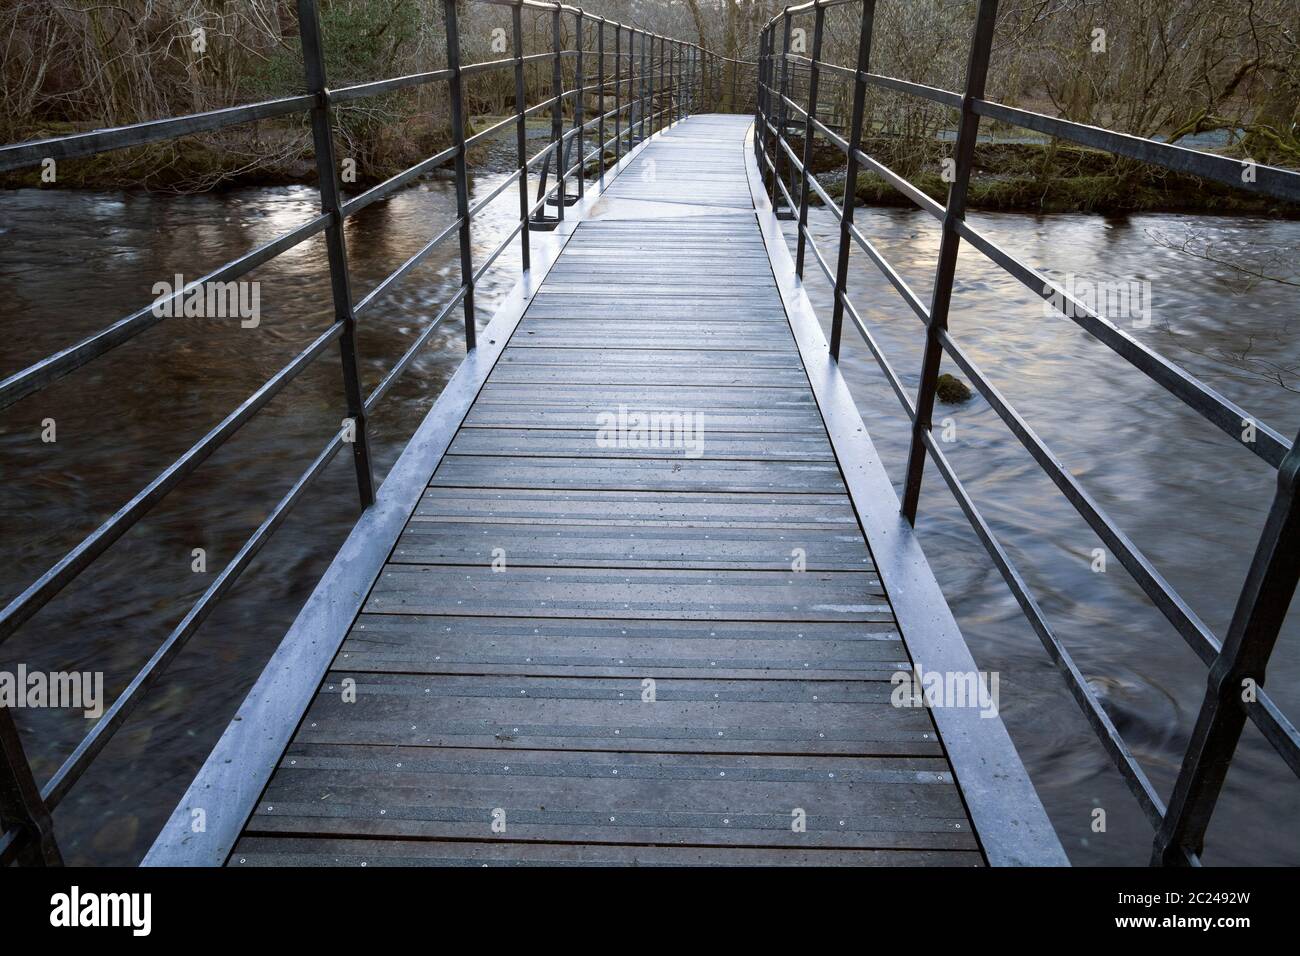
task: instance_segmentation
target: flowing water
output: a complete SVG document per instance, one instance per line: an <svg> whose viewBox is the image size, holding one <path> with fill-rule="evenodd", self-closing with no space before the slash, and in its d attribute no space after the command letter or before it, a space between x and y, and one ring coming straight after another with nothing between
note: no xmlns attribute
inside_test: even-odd
<svg viewBox="0 0 1300 956"><path fill-rule="evenodd" d="M961 259L951 327L1026 418L1214 629L1222 634L1272 491L1272 471L1065 321L1046 319L1034 298L968 250ZM327 325L332 315L322 238L317 237L248 276L260 282L260 324L250 329L231 319L172 318L7 411L0 422L0 512L5 518L0 598L11 599L252 392ZM0 649L0 670L102 670L109 698L116 695L338 427L345 413L337 355L331 350ZM340 544L358 511L351 463L339 455L55 814L61 845L70 862L131 863L139 859ZM5 324L0 376L11 373L151 301L154 284L181 273L187 281L315 215L314 191L280 187L189 197L21 190L0 195L0 294ZM1143 764L1166 792L1205 687L1205 670L1115 562L1093 573L1095 539L980 398L943 412L956 429L948 454ZM993 237L1052 273L1150 282L1151 323L1137 334L1289 436L1300 422L1300 401L1283 387L1214 357L1246 350L1246 361L1300 364L1293 288L1266 282L1241 290L1228 271L1156 245L1148 234L1196 227L1233 257L1300 242L1300 224L1234 219L977 216ZM981 668L1000 672L1003 716L1071 856L1078 863L1144 863L1150 832L937 476L923 488L921 536ZM1249 729L1211 833L1207 862L1300 863L1300 788L1256 732ZM355 297L364 294L454 216L451 184L435 181L399 193L346 223ZM363 376L371 388L457 286L458 252L449 241L369 311L360 332ZM459 317L446 321L371 420L377 473L384 474L464 354ZM852 293L909 389L920 364L921 326L865 259L853 265ZM900 411L861 342L848 333L842 365L885 463L898 483L908 438ZM938 234L920 213L864 209L858 220L925 300ZM68 711L18 710L37 777L46 780L91 724ZM1276 652L1268 688L1288 713L1298 715L1296 633L1290 628ZM479 262L512 227L518 202L509 188L475 224L474 253ZM478 289L479 315L487 317L519 273L515 242ZM833 250L834 221L815 210L810 221L820 244ZM829 300L810 260L809 292L825 317ZM501 178L477 176L472 197L486 195ZM1106 832L1094 832L1095 808L1106 810ZM195 571L195 549L204 549L207 571Z"/></svg>

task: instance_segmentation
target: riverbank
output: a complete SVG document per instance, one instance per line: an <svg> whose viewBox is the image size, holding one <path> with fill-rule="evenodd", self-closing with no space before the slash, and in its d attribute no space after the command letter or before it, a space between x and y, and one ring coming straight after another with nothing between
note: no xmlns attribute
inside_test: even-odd
<svg viewBox="0 0 1300 956"><path fill-rule="evenodd" d="M59 188L95 190L139 190L156 193L198 193L249 187L272 187L315 183L316 171L310 131L305 122L270 122L249 124L220 132L219 136L193 136L57 162L54 182L45 180L40 166L0 174L0 189L29 188ZM345 136L335 138L339 161L356 160L346 184L364 188L378 184L446 148L452 140L442 123L412 120L376 135L353 157ZM507 138L512 163L516 146L513 135L505 133L469 150L470 165L493 168ZM90 131L84 124L47 123L26 132L23 142ZM480 117L469 122L468 135L490 126L500 118ZM548 121L530 121L529 136L544 138L550 127Z"/></svg>
<svg viewBox="0 0 1300 956"><path fill-rule="evenodd" d="M977 146L967 202L968 208L998 212L1127 214L1140 213L1187 213L1300 219L1300 204L1291 204L1192 176L1117 158L1101 151L1057 143L982 143ZM940 202L946 201L949 183L942 177L943 160L952 147L940 143L926 162L908 164L917 170L906 177L927 195ZM913 202L878 174L865 172L857 176L855 195L859 204L892 207L910 207ZM844 157L839 150L819 144L812 165L819 182L836 201L842 200L845 186ZM898 147L894 143L865 144L872 154L899 172L904 168L885 159Z"/></svg>

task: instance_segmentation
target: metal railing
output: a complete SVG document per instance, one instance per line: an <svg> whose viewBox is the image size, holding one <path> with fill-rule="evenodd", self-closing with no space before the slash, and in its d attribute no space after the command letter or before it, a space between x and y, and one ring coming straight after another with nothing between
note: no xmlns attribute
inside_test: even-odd
<svg viewBox="0 0 1300 956"><path fill-rule="evenodd" d="M851 319L912 423L902 504L903 516L914 523L927 454L932 460L1156 832L1152 863L1198 865L1207 826L1246 720L1251 720L1294 772L1300 775L1300 734L1263 690L1266 667L1300 576L1300 514L1296 506L1300 454L1286 438L1116 326L964 220L966 202L980 120L986 118L1287 201L1300 202L1300 172L1254 164L1245 178L1241 161L1071 122L990 101L984 97L998 6L997 0L978 0L963 94L870 72L875 0L817 0L786 8L765 25L760 37L755 152L773 207L781 217L796 220L796 273L802 281L808 251L835 291L828 349L838 361L845 315ZM959 245L963 239L1110 349L1277 470L1277 490L1224 641L1220 641L988 379L950 332L948 316ZM1051 481L1115 555L1152 602L1209 669L1208 688L1168 805L1152 785L936 442L930 428L942 356L962 370ZM940 204L861 148L867 87L918 96L959 112L952 178L946 204ZM855 185L862 170L873 171L941 224L941 240L928 307L854 222ZM850 247L857 246L876 266L925 326L924 354L915 399L908 393L846 292ZM821 59L826 10L853 3L862 6L855 67L849 68ZM852 84L852 116L847 140L818 118L822 73ZM817 135L845 154L845 198L837 204L809 169ZM840 230L834 267L821 254L806 223L813 192L838 216ZM811 58L791 53L792 21L813 17ZM792 70L804 70L805 103L793 99ZM793 130L803 137L800 156L786 138Z"/></svg>
<svg viewBox="0 0 1300 956"><path fill-rule="evenodd" d="M320 211L318 216L0 382L0 408L7 407L102 356L162 321L168 306L209 283L232 281L323 231L328 256L334 319L311 343L0 612L0 643L7 639L274 398L279 391L337 342L340 352L347 419L48 781L36 783L11 713L0 706L0 863L58 864L61 860L50 817L54 810L317 477L345 445L351 445L361 506L369 507L376 498L366 419L451 313L460 307L467 353L475 349L475 287L500 254L518 237L523 272L530 270L530 230L554 228L563 219L571 180L581 198L593 158L602 171L611 146L615 164L639 141L686 117L709 92L703 82L706 68L716 72L720 58L697 45L593 15L577 7L534 0L467 0L511 9L513 56L489 62L461 64L456 0L444 0L447 68L330 90L316 0L296 0L307 91L303 94L210 112L0 147L0 172L218 130L257 120L309 113L319 185ZM438 82L447 83L452 146L355 196L343 197L334 147L334 106ZM455 170L456 219L363 297L353 301L343 220L449 161ZM460 286L367 396L363 391L358 364L356 325L375 302L454 234L459 242ZM467 137L463 79L489 70L514 70L514 112L499 123ZM476 143L515 131L516 169L487 195L470 205L467 153ZM470 224L481 210L517 182L519 220L491 254L476 264L471 249ZM527 55L523 51L523 10L550 12L553 49ZM553 64L550 96L531 106L525 103L525 65L548 60ZM526 154L526 120L549 109L552 122L550 142L532 157ZM575 49L561 49L561 18L572 16L576 31ZM537 197L529 198L528 171L541 165ZM565 90L562 60L573 59L574 88ZM595 93L599 113L586 119L583 100ZM588 76L586 57L595 55L596 76ZM547 189L547 170L554 165L556 183ZM597 145L588 152L585 138L594 131ZM564 121L565 101L571 102L571 123ZM544 215L547 204L555 205L556 216Z"/></svg>

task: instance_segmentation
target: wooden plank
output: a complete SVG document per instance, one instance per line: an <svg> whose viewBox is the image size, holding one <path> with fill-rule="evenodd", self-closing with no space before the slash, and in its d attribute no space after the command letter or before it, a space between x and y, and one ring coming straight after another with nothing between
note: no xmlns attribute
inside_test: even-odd
<svg viewBox="0 0 1300 956"><path fill-rule="evenodd" d="M615 366L540 364L530 364L524 361L528 357L521 349L508 364L496 366L491 382L498 384L524 384L611 385L661 387L681 386L704 387L722 386L738 388L753 386L807 389L807 377L802 368L753 368L667 365L657 362L626 363ZM634 357L643 357L646 353L635 353Z"/></svg>
<svg viewBox="0 0 1300 956"><path fill-rule="evenodd" d="M874 572L777 571L544 568L516 568L500 574L485 566L389 565L376 583L364 608L366 612L507 616L578 617L634 617L672 619L855 621L892 620L892 613Z"/></svg>
<svg viewBox="0 0 1300 956"><path fill-rule="evenodd" d="M231 866L448 867L464 866L483 867L603 867L612 866L669 867L732 866L750 867L795 866L981 866L983 861L978 851L890 850L682 847L605 844L524 844L503 842L318 839L272 836L253 836L242 839L231 859Z"/></svg>
<svg viewBox="0 0 1300 956"><path fill-rule="evenodd" d="M718 324L730 323L769 322L785 323L784 315L772 311L770 302L755 300L746 303L743 309L728 310L720 307L718 302L704 302L698 297L671 299L657 298L637 303L635 313L638 318L657 323L687 323L703 321ZM629 305L625 298L612 295L584 295L580 297L565 295L538 295L529 310L530 319L588 319L627 320Z"/></svg>
<svg viewBox="0 0 1300 956"><path fill-rule="evenodd" d="M811 394L805 389L755 386L745 388L681 386L674 387L560 384L545 387L505 382L495 379L486 384L480 392L471 416L498 405L509 406L536 405L551 408L582 408L633 405L646 408L693 408L709 402L717 409L742 409L752 414L761 411L773 413L790 409L812 412L821 423Z"/></svg>
<svg viewBox="0 0 1300 956"><path fill-rule="evenodd" d="M789 407L762 408L750 403L748 407L737 408L695 397L692 401L674 405L641 403L636 393L630 392L622 399L610 404L579 404L557 405L479 402L466 420L466 428L546 429L551 430L600 429L609 414L617 414L620 406L640 415L656 416L661 421L665 415L688 413L703 415L708 437L716 430L720 433L756 432L761 433L783 432L807 435L821 431L821 419L814 407ZM725 394L725 389L712 394ZM698 410L708 408L707 414Z"/></svg>
<svg viewBox="0 0 1300 956"><path fill-rule="evenodd" d="M334 668L356 672L619 677L793 679L888 679L911 668L896 630L891 623L861 624L799 622L667 621L472 617L362 614L336 657Z"/></svg>
<svg viewBox="0 0 1300 956"><path fill-rule="evenodd" d="M649 528L643 526L616 528L588 525L551 524L544 526L496 522L486 525L422 520L409 523L389 561L394 564L435 564L558 567L574 567L786 570L799 560L810 570L863 570L872 564L861 534L853 531L734 528Z"/></svg>
<svg viewBox="0 0 1300 956"><path fill-rule="evenodd" d="M512 349L534 347L565 348L586 348L597 338L617 339L625 349L669 349L687 346L698 349L735 350L737 342L743 342L750 350L771 351L793 350L794 345L787 326L771 327L749 322L667 323L663 324L635 323L614 319L592 321L584 319L569 318L558 322L534 322L521 329L511 344Z"/></svg>
<svg viewBox="0 0 1300 956"><path fill-rule="evenodd" d="M469 521L483 526L497 521L510 523L524 521L534 526L557 524L573 525L668 527L827 529L852 532L858 523L847 496L831 494L806 494L699 493L534 489L504 489L492 491L451 486L428 489L411 520Z"/></svg>
<svg viewBox="0 0 1300 956"><path fill-rule="evenodd" d="M644 676L627 679L493 675L488 677L462 675L374 674L331 670L294 738L296 743L396 746L665 753L897 756L943 756L928 713L924 708L897 708L890 701L891 684L886 681L813 682L656 679L654 704L643 702ZM344 701L344 689L356 699Z"/></svg>
<svg viewBox="0 0 1300 956"><path fill-rule="evenodd" d="M622 434L593 418L591 429L505 428L462 428L449 449L451 455L480 456L531 457L644 459L745 460L767 463L778 461L835 461L828 442L823 433L755 432L723 432L712 429L707 413L697 410L669 414L675 417L644 420L648 429L643 435L630 428ZM607 422L616 422L617 408L606 410ZM649 410L631 409L633 415L648 416Z"/></svg>
<svg viewBox="0 0 1300 956"><path fill-rule="evenodd" d="M942 758L848 758L618 753L559 754L533 751L357 747L303 744L290 747L286 769L271 782L247 832L363 834L397 838L509 839L514 841L643 843L738 846L975 849L959 796ZM665 807L660 794L670 788L674 802ZM801 810L807 829L790 825ZM505 833L494 832L493 823L504 820Z"/></svg>
<svg viewBox="0 0 1300 956"><path fill-rule="evenodd" d="M604 368L624 366L666 366L676 368L724 368L761 369L780 368L801 370L797 351L792 349L779 352L753 352L741 349L700 351L688 348L628 350L617 348L556 349L552 348L511 348L502 355L498 368L521 364L596 365Z"/></svg>
<svg viewBox="0 0 1300 956"><path fill-rule="evenodd" d="M755 461L699 458L647 459L612 458L608 459L447 455L430 482L433 486L450 485L488 489L513 488L620 489L639 491L842 493L842 480L835 462L783 461Z"/></svg>

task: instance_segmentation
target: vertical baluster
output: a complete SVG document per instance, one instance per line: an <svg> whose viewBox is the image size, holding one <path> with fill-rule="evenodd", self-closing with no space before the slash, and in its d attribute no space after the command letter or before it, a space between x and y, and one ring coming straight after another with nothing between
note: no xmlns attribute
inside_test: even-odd
<svg viewBox="0 0 1300 956"><path fill-rule="evenodd" d="M692 70L694 47L687 43L683 43L681 51L680 74L679 81L681 85L682 112L683 118L689 116L693 113L691 94Z"/></svg>
<svg viewBox="0 0 1300 956"><path fill-rule="evenodd" d="M770 60L769 52L770 42L770 28L766 28L760 32L759 41L758 63L756 71L755 133L755 142L754 146L760 174L766 190L770 192L770 180L765 158L767 154L767 91Z"/></svg>
<svg viewBox="0 0 1300 956"><path fill-rule="evenodd" d="M659 42L658 84L657 84L659 104L658 115L660 116L658 129L662 130L668 123L668 114L665 100L668 94L666 69L667 47L667 39L661 36Z"/></svg>
<svg viewBox="0 0 1300 956"><path fill-rule="evenodd" d="M1152 864L1187 865L1189 854L1201 855L1204 837L1247 718L1245 698L1249 688L1263 688L1267 665L1296 590L1300 569L1300 507L1296 507L1300 484L1300 434L1278 469L1277 490L1233 614L1224 643L1210 670L1207 690L1163 822L1154 841Z"/></svg>
<svg viewBox="0 0 1300 956"><path fill-rule="evenodd" d="M698 110L702 111L700 106L701 100L700 95L702 91L700 85L701 63L701 50L697 47L692 49L692 71L691 104L693 113Z"/></svg>
<svg viewBox="0 0 1300 956"><path fill-rule="evenodd" d="M34 866L61 866L63 862L54 837L52 819L34 778L11 713L8 708L0 706L0 824L5 832L12 832L14 841L13 859L21 865Z"/></svg>
<svg viewBox="0 0 1300 956"><path fill-rule="evenodd" d="M520 235L522 271L527 272L530 268L530 237L528 184L525 71L521 5L513 5L511 9L512 31L515 60L514 66L517 162L520 176L518 186L521 223Z"/></svg>
<svg viewBox="0 0 1300 956"><path fill-rule="evenodd" d="M579 199L584 198L586 173L585 158L585 107L584 38L584 13L578 9L575 13L576 35L575 92L574 122L576 133L577 179L577 194Z"/></svg>
<svg viewBox="0 0 1300 956"><path fill-rule="evenodd" d="M351 443L361 505L364 509L374 503L374 485L364 401L361 390L355 317L347 261L337 164L333 142L328 90L318 12L315 0L297 0L307 91L316 98L311 111L311 124L322 214L330 216L325 238L335 319L343 324L340 349L347 414L352 423L353 439Z"/></svg>
<svg viewBox="0 0 1300 956"><path fill-rule="evenodd" d="M615 109L614 113L615 133L614 138L616 165L621 161L622 150L621 146L622 136L621 70L622 60L621 42L622 25L616 22L614 31L615 41L614 66L615 70L614 84Z"/></svg>
<svg viewBox="0 0 1300 956"><path fill-rule="evenodd" d="M459 244L462 287L466 289L463 301L466 349L471 350L476 347L476 329L474 299L474 281L471 246L471 224L469 216L467 159L465 146L463 85L460 67L460 48L457 15L457 0L443 0L446 27L447 65L450 72L449 87L451 134L457 151L454 164L457 214L461 221L459 232Z"/></svg>
<svg viewBox="0 0 1300 956"><path fill-rule="evenodd" d="M820 75L820 63L825 13L825 7L819 5L815 11L813 49L810 71L803 146L798 219L796 234L796 276L803 279L806 249L806 228L811 191L813 146L815 132L814 121L817 111Z"/></svg>
<svg viewBox="0 0 1300 956"><path fill-rule="evenodd" d="M564 167L564 157L563 104L564 100L562 62L561 33L561 15L562 5L557 2L552 15L553 55L552 79L555 100L553 104L552 123L554 161L556 165L556 178L555 203L557 207L557 220L562 222L564 218L566 199L566 179Z"/></svg>
<svg viewBox="0 0 1300 956"><path fill-rule="evenodd" d="M678 69L679 41L673 40L669 48L670 55L669 66L670 114L671 122L675 124L681 117L681 102L678 84Z"/></svg>
<svg viewBox="0 0 1300 956"><path fill-rule="evenodd" d="M677 48L677 99L681 100L680 116L683 120L690 115L690 45L682 42Z"/></svg>
<svg viewBox="0 0 1300 956"><path fill-rule="evenodd" d="M772 203L773 208L779 218L789 218L793 213L793 209L783 217L780 212L781 194L778 183L785 183L786 152L782 146L785 135L787 123L787 105L785 100L789 86L789 60L792 32L792 18L787 8L783 15L783 42L780 66L781 76L775 105L776 125L773 159L775 164Z"/></svg>
<svg viewBox="0 0 1300 956"><path fill-rule="evenodd" d="M689 116L693 114L693 82L694 46L690 44L683 44L682 81L683 112L684 116Z"/></svg>
<svg viewBox="0 0 1300 956"><path fill-rule="evenodd" d="M656 35L650 34L649 41L648 77L647 78L648 86L647 107L649 111L649 135L653 136L656 131L656 115L655 104L656 90L655 79Z"/></svg>
<svg viewBox="0 0 1300 956"><path fill-rule="evenodd" d="M598 142L599 146L597 159L600 181L603 187L605 164L604 160L606 139L605 134L606 121L605 72L605 54L604 31L606 21L603 18L597 21L598 91Z"/></svg>
<svg viewBox="0 0 1300 956"><path fill-rule="evenodd" d="M859 165L855 151L861 138L864 120L866 83L863 74L869 71L875 4L875 0L862 0L860 31L856 64L849 142L850 149L846 164L845 185L840 218L840 231L829 352L838 362L841 342L851 237L850 230L854 217L856 181L859 169Z"/></svg>
<svg viewBox="0 0 1300 956"><path fill-rule="evenodd" d="M699 53L699 103L706 113L710 112L708 100L708 68L711 61L711 56L707 49L702 49Z"/></svg>
<svg viewBox="0 0 1300 956"><path fill-rule="evenodd" d="M641 35L640 50L640 76L638 85L640 118L639 127L639 139L644 140L646 136L649 64L647 48L647 35L644 31Z"/></svg>
<svg viewBox="0 0 1300 956"><path fill-rule="evenodd" d="M705 112L712 112L712 101L711 76L713 59L711 52L705 49L702 54L703 67L702 76L702 104Z"/></svg>
<svg viewBox="0 0 1300 956"><path fill-rule="evenodd" d="M941 242L930 307L930 323L927 332L904 490L902 512L909 524L915 521L926 455L923 433L929 431L942 353L937 331L946 327L960 239L955 225L964 218L966 197L980 120L972 106L974 100L983 98L997 13L997 0L980 0L970 48L966 84L955 151L955 177L950 189L942 226Z"/></svg>
<svg viewBox="0 0 1300 956"><path fill-rule="evenodd" d="M763 112L763 90L765 67L766 30L762 30L757 39L756 62L756 77L754 123L754 146L755 156L758 161L758 169L761 179L766 182L764 166L761 160L762 154L762 140L764 133L762 116Z"/></svg>
<svg viewBox="0 0 1300 956"><path fill-rule="evenodd" d="M668 88L667 77L668 40L664 37L660 37L659 47L660 51L659 72L659 85L661 102L667 98L670 104L670 92ZM667 126L671 116L670 107L666 104L660 111L662 117L660 121L660 130Z"/></svg>
<svg viewBox="0 0 1300 956"><path fill-rule="evenodd" d="M636 28L629 28L629 62L628 95L629 116L628 143L629 151L641 138L641 125L642 116L640 111L641 99L641 48Z"/></svg>

